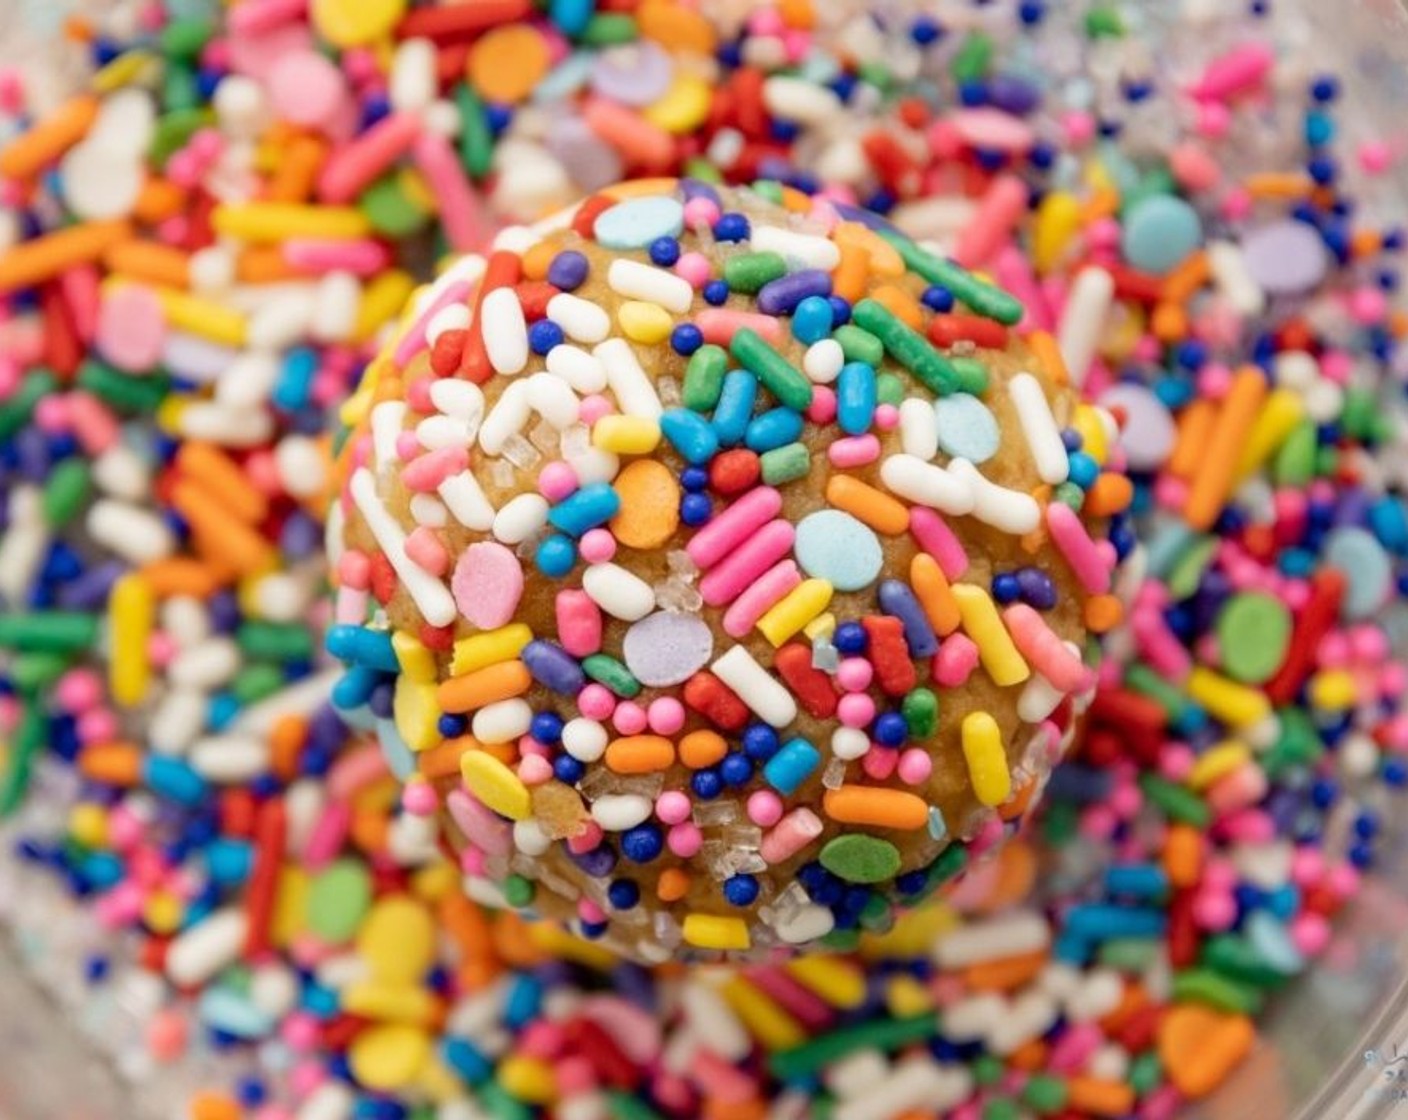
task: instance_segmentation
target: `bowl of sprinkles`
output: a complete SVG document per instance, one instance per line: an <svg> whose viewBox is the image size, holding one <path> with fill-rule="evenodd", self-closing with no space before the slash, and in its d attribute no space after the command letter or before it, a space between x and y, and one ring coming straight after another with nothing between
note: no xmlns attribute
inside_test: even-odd
<svg viewBox="0 0 1408 1120"><path fill-rule="evenodd" d="M0 970L27 1076L0 1078L0 1113L147 1120L537 1120L869 1120L1392 1115L1405 1039L1403 848L1408 522L1400 283L1404 17L1385 0L1321 9L1287 0L1107 4L433 0L62 1L0 12L0 929Z"/></svg>

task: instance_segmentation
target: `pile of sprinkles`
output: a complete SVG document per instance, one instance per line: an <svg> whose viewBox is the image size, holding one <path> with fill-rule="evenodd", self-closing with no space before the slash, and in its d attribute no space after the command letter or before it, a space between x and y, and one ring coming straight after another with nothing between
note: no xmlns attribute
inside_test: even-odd
<svg viewBox="0 0 1408 1120"><path fill-rule="evenodd" d="M1397 256L1405 237L1377 205L1399 153L1341 110L1341 81L1321 70L1296 7L1278 0L1170 5L941 2L918 15L800 2L695 8L669 0L411 5L398 0L166 0L105 5L100 21L71 20L61 67L0 76L0 640L0 806L6 813L0 913L23 956L135 1090L111 1112L228 1120L834 1117L843 1120L1171 1117L1224 1083L1257 1044L1255 1017L1298 977L1354 955L1333 924L1376 866L1408 773L1401 573L1408 546ZM1141 585L1107 647L1082 746L1053 775L1026 831L968 869L956 892L843 951L727 968L639 967L582 938L473 903L375 743L342 721L318 662L323 499L335 413L434 252L485 249L494 212L528 221L629 174L786 186L865 206L1021 299L1020 333L1050 332L1084 398L1117 416L1133 489L1123 577ZM63 103L43 79L80 73L84 92Z"/></svg>
<svg viewBox="0 0 1408 1120"><path fill-rule="evenodd" d="M375 728L393 773L405 780L416 812L433 812L443 793L472 898L569 920L574 932L647 960L679 953L853 944L860 928L882 929L991 845L1031 806L1096 682L1082 645L1123 618L1114 576L1132 487L1108 452L1119 435L1112 417L1074 400L1054 337L1037 331L1027 347L1007 336L1023 309L1010 295L920 247L874 215L783 189L723 190L689 179L636 181L609 188L536 228L505 230L489 254L452 264L372 366L345 414L358 425L341 450L346 481L331 533L339 591L328 648L350 667L332 697L353 722Z"/></svg>

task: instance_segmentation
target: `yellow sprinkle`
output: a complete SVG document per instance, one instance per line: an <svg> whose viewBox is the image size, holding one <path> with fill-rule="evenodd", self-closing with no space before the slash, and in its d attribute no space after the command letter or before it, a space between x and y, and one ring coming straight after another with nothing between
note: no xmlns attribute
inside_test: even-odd
<svg viewBox="0 0 1408 1120"><path fill-rule="evenodd" d="M114 702L125 707L135 706L143 700L150 684L151 670L148 647L155 619L156 601L149 581L138 572L123 575L114 585L109 600L109 615L111 655L109 659L109 686Z"/></svg>
<svg viewBox="0 0 1408 1120"><path fill-rule="evenodd" d="M246 338L246 316L221 303L171 288L153 288L168 326L179 329L224 346L239 347L244 345Z"/></svg>
<svg viewBox="0 0 1408 1120"><path fill-rule="evenodd" d="M84 802L77 805L70 811L68 823L68 833L77 844L90 849L99 849L105 847L107 842L107 814L101 807L92 803Z"/></svg>
<svg viewBox="0 0 1408 1120"><path fill-rule="evenodd" d="M362 211L353 207L320 206L291 203L254 202L216 206L212 212L211 221L214 231L225 236L254 242L278 242L294 237L323 238L359 238L371 232L370 223Z"/></svg>
<svg viewBox="0 0 1408 1120"><path fill-rule="evenodd" d="M184 905L178 897L166 890L157 890L148 896L143 911L143 920L151 932L159 936L175 932L179 927L184 917L185 911Z"/></svg>
<svg viewBox="0 0 1408 1120"><path fill-rule="evenodd" d="M278 947L287 946L307 929L307 903L310 881L307 871L286 862L278 874L274 906L270 924L272 944Z"/></svg>
<svg viewBox="0 0 1408 1120"><path fill-rule="evenodd" d="M984 711L974 711L965 716L961 726L962 747L974 793L980 803L991 807L1005 802L1011 794L1011 777L1000 729L992 715Z"/></svg>
<svg viewBox="0 0 1408 1120"><path fill-rule="evenodd" d="M486 631L458 641L454 644L450 676L461 676L489 666L516 658L533 637L531 629L524 623L512 623L495 630Z"/></svg>
<svg viewBox="0 0 1408 1120"><path fill-rule="evenodd" d="M919 957L925 955L938 937L958 927L960 923L953 909L939 900L900 914L893 929L882 934L862 933L859 948L861 956L868 960L878 960Z"/></svg>
<svg viewBox="0 0 1408 1120"><path fill-rule="evenodd" d="M830 603L833 592L832 584L824 579L808 579L800 583L763 614L756 624L757 628L774 647L778 647L820 615Z"/></svg>
<svg viewBox="0 0 1408 1120"><path fill-rule="evenodd" d="M412 306L410 297L415 288L414 279L407 273L400 270L390 270L375 277L364 287L351 339L355 343L367 342L383 326L394 319L400 309Z"/></svg>
<svg viewBox="0 0 1408 1120"><path fill-rule="evenodd" d="M675 134L688 134L706 119L712 100L711 86L701 78L687 73L677 72L672 84L661 98L642 110L642 115L655 126Z"/></svg>
<svg viewBox="0 0 1408 1120"><path fill-rule="evenodd" d="M417 897L428 903L437 903L460 889L460 877L454 865L443 861L425 866L416 870L410 880L412 891Z"/></svg>
<svg viewBox="0 0 1408 1120"><path fill-rule="evenodd" d="M688 944L707 949L723 950L746 949L750 947L750 938L746 922L738 917L691 913L685 917L682 928L683 938Z"/></svg>
<svg viewBox="0 0 1408 1120"><path fill-rule="evenodd" d="M483 750L471 750L461 757L461 773L465 784L471 793L490 809L512 820L523 820L531 815L531 799L528 789L509 767Z"/></svg>
<svg viewBox="0 0 1408 1120"><path fill-rule="evenodd" d="M511 1055L501 1060L494 1074L498 1085L514 1098L532 1105L550 1105L557 1099L557 1084L553 1066L544 1060L520 1055Z"/></svg>
<svg viewBox="0 0 1408 1120"><path fill-rule="evenodd" d="M1071 423L1072 429L1079 433L1082 439L1082 451L1103 466L1108 458L1109 448L1108 433L1098 410L1082 403L1075 410Z"/></svg>
<svg viewBox="0 0 1408 1120"><path fill-rule="evenodd" d="M829 611L821 614L812 620L803 628L803 632L808 639L813 640L819 637L824 637L828 638L834 633L837 623L835 615Z"/></svg>
<svg viewBox="0 0 1408 1120"><path fill-rule="evenodd" d="M981 663L995 683L1003 687L1021 683L1030 677L1029 667L1018 651L1003 623L989 594L976 584L958 583L952 586L951 592L958 605L962 628L978 647Z"/></svg>
<svg viewBox="0 0 1408 1120"><path fill-rule="evenodd" d="M637 416L609 415L598 419L592 429L592 444L598 448L618 454L640 455L652 452L660 441L661 433L659 424L653 420Z"/></svg>
<svg viewBox="0 0 1408 1120"><path fill-rule="evenodd" d="M155 55L145 51L129 50L120 55L94 73L90 80L90 86L95 93L106 94L128 85L139 83L159 75L162 64Z"/></svg>
<svg viewBox="0 0 1408 1120"><path fill-rule="evenodd" d="M1241 685L1209 669L1199 666L1190 672L1186 685L1189 696L1213 715L1232 726L1242 727L1257 723L1270 715L1272 710L1270 703L1264 694L1258 690Z"/></svg>
<svg viewBox="0 0 1408 1120"><path fill-rule="evenodd" d="M920 1015L933 1010L934 1002L929 990L912 975L901 974L892 978L886 986L885 997L886 1008L893 1017L910 1017Z"/></svg>
<svg viewBox="0 0 1408 1120"><path fill-rule="evenodd" d="M413 1092L423 1094L435 1103L442 1104L449 1101L462 1099L464 1095L464 1083L460 1076L449 1067L433 1049L430 1058L419 1073Z"/></svg>
<svg viewBox="0 0 1408 1120"><path fill-rule="evenodd" d="M1032 243L1033 265L1038 273L1048 273L1061 258L1081 223L1081 209L1078 200L1068 192L1050 192L1043 200L1036 213L1033 226Z"/></svg>
<svg viewBox="0 0 1408 1120"><path fill-rule="evenodd" d="M431 1043L425 1031L415 1026L391 1024L370 1027L355 1036L348 1049L348 1060L352 1073L360 1084L373 1091L390 1092L411 1083L419 1074L431 1055Z"/></svg>
<svg viewBox="0 0 1408 1120"><path fill-rule="evenodd" d="M858 1007L866 998L866 979L863 971L838 958L819 956L809 956L788 961L786 967L792 978L824 999L833 1007L847 1009Z"/></svg>
<svg viewBox="0 0 1408 1120"><path fill-rule="evenodd" d="M439 744L442 738L438 731L438 722L441 712L436 699L436 685L415 680L408 675L397 679L393 702L393 717L397 731L413 751L424 751Z"/></svg>
<svg viewBox="0 0 1408 1120"><path fill-rule="evenodd" d="M1197 758L1185 781L1186 786L1196 791L1207 789L1219 780L1238 768L1251 757L1251 750L1245 743L1235 740L1226 740L1209 749Z"/></svg>
<svg viewBox="0 0 1408 1120"><path fill-rule="evenodd" d="M619 958L611 951L596 943L574 936L552 922L536 922L528 926L528 935L535 948L553 958L580 964L588 968L604 971L619 963Z"/></svg>
<svg viewBox="0 0 1408 1120"><path fill-rule="evenodd" d="M428 182L416 167L402 167L397 176L398 184L407 201L427 215L436 213L439 208L438 199Z"/></svg>
<svg viewBox="0 0 1408 1120"><path fill-rule="evenodd" d="M434 657L430 650L409 631L394 630L391 638L392 646L403 675L419 683L432 683L437 681L438 675Z"/></svg>
<svg viewBox="0 0 1408 1120"><path fill-rule="evenodd" d="M656 345L666 340L673 329L674 321L670 313L657 304L643 301L627 300L620 305L617 312L618 323L623 334L631 340L647 345Z"/></svg>
<svg viewBox="0 0 1408 1120"><path fill-rule="evenodd" d="M1274 454L1300 421L1305 409L1299 393L1289 389L1277 388L1268 395L1255 421L1243 447L1235 475L1239 481L1248 477Z"/></svg>
<svg viewBox="0 0 1408 1120"><path fill-rule="evenodd" d="M776 1003L740 976L732 979L720 987L719 993L748 1031L769 1051L781 1050L799 1045L807 1039L806 1029ZM727 921L743 924L741 919L728 917ZM686 918L686 926L690 917L709 917L705 915L691 915Z"/></svg>
<svg viewBox="0 0 1408 1120"><path fill-rule="evenodd" d="M415 984L392 984L362 979L342 988L341 1007L346 1012L373 1020L421 1025L429 1024L436 1016L439 1008L438 1002L428 990Z"/></svg>
<svg viewBox="0 0 1408 1120"><path fill-rule="evenodd" d="M393 986L418 983L433 959L437 934L434 920L424 904L404 894L387 895L374 904L356 933L356 951L367 963L371 979Z"/></svg>
<svg viewBox="0 0 1408 1120"><path fill-rule="evenodd" d="M1308 694L1312 706L1323 711L1335 712L1347 710L1355 705L1357 698L1357 689L1353 675L1346 670L1334 669L1319 671L1312 676L1309 683Z"/></svg>

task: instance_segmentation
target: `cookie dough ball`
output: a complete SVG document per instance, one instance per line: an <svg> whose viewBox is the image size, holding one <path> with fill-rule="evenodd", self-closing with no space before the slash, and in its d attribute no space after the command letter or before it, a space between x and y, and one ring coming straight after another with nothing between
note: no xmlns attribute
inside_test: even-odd
<svg viewBox="0 0 1408 1120"><path fill-rule="evenodd" d="M331 527L339 587L330 649L349 665L334 699L353 719L375 728L411 813L439 816L475 899L548 917L637 958L761 952L819 942L842 946L948 882L1030 809L1094 682L1094 636L1121 616L1111 581L1129 535L1121 517L1131 486L1115 468L1112 417L1077 400L1049 336L1018 337L1015 299L901 236L874 215L774 187L726 191L693 181L653 180L614 187L534 229L506 230L489 257L461 259L419 299L349 409L342 496Z"/></svg>

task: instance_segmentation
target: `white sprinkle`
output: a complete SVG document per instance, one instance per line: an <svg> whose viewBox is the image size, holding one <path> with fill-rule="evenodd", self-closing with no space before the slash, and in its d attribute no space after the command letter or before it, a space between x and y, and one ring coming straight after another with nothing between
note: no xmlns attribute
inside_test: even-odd
<svg viewBox="0 0 1408 1120"><path fill-rule="evenodd" d="M826 935L834 928L835 920L830 910L826 907L813 903L806 903L785 914L778 915L773 925L773 929L781 940L789 944L804 944Z"/></svg>
<svg viewBox="0 0 1408 1120"><path fill-rule="evenodd" d="M425 328L424 334L427 346L432 347L441 336L450 330L464 330L469 327L471 319L470 309L465 302L455 302L442 307L431 316ZM447 383L475 386L471 383L455 378L442 378L432 383L432 398L435 385Z"/></svg>
<svg viewBox="0 0 1408 1120"><path fill-rule="evenodd" d="M48 548L50 536L39 489L22 483L11 492L9 507L9 526L0 538L0 596L13 605L22 600L41 564Z"/></svg>
<svg viewBox="0 0 1408 1120"><path fill-rule="evenodd" d="M151 510L112 499L104 498L94 502L87 515L86 526L95 543L109 549L132 564L143 564L164 558L175 550L175 541L171 531L160 516Z"/></svg>
<svg viewBox="0 0 1408 1120"><path fill-rule="evenodd" d="M485 418L478 434L479 444L487 454L494 456L500 455L509 437L522 431L531 416L528 381L524 380L508 384Z"/></svg>
<svg viewBox="0 0 1408 1120"><path fill-rule="evenodd" d="M348 339L354 331L361 298L361 285L353 274L344 270L335 270L322 277L317 286L313 310L309 324L310 339L321 342L338 342Z"/></svg>
<svg viewBox="0 0 1408 1120"><path fill-rule="evenodd" d="M837 758L848 761L863 757L870 750L870 740L866 732L860 728L838 727L832 733L830 744L833 755Z"/></svg>
<svg viewBox="0 0 1408 1120"><path fill-rule="evenodd" d="M209 696L197 691L171 690L162 698L151 717L146 734L155 753L168 755L183 755L205 729L209 703Z"/></svg>
<svg viewBox="0 0 1408 1120"><path fill-rule="evenodd" d="M634 622L646 616L655 608L655 594L650 585L630 571L614 563L589 564L583 575L582 586L587 595L606 613L623 621Z"/></svg>
<svg viewBox="0 0 1408 1120"><path fill-rule="evenodd" d="M409 512L417 525L437 529L445 527L449 521L449 512L443 501L424 493L418 493L411 496L408 506Z"/></svg>
<svg viewBox="0 0 1408 1120"><path fill-rule="evenodd" d="M1047 994L1038 990L1029 990L1012 1000L1003 1016L988 1033L986 1041L990 1050L999 1055L1010 1054L1023 1045L1048 1031L1055 1022L1060 1012L1055 1000Z"/></svg>
<svg viewBox="0 0 1408 1120"><path fill-rule="evenodd" d="M439 485L437 492L453 516L465 527L477 531L487 531L494 523L496 512L473 473L467 470L447 477Z"/></svg>
<svg viewBox="0 0 1408 1120"><path fill-rule="evenodd" d="M1078 388L1083 384L1090 365L1095 356L1114 294L1114 280L1108 272L1098 267L1088 267L1080 272L1072 286L1060 321L1058 335L1059 347L1072 383Z"/></svg>
<svg viewBox="0 0 1408 1120"><path fill-rule="evenodd" d="M562 732L563 747L573 758L585 763L595 762L603 756L608 742L608 733L604 725L595 720L580 717L569 720L564 726Z"/></svg>
<svg viewBox="0 0 1408 1120"><path fill-rule="evenodd" d="M639 794L608 794L597 798L591 807L591 814L594 821L605 831L620 832L633 828L649 819L652 809L651 799Z"/></svg>
<svg viewBox="0 0 1408 1120"><path fill-rule="evenodd" d="M245 734L234 733L203 737L192 746L189 757L192 768L202 777L218 785L245 784L268 770L270 762L270 749L266 738Z"/></svg>
<svg viewBox="0 0 1408 1120"><path fill-rule="evenodd" d="M549 319L560 327L571 338L581 343L594 344L605 339L610 334L611 322L607 312L592 302L569 293L560 293L549 300L546 310Z"/></svg>
<svg viewBox="0 0 1408 1120"><path fill-rule="evenodd" d="M880 473L883 484L896 495L956 516L970 513L974 507L975 495L970 481L937 465L908 454L891 455L882 463Z"/></svg>
<svg viewBox="0 0 1408 1120"><path fill-rule="evenodd" d="M414 432L417 443L429 452L449 448L466 448L472 441L472 434L467 423L461 419L437 413L422 420L416 425Z"/></svg>
<svg viewBox="0 0 1408 1120"><path fill-rule="evenodd" d="M492 244L492 251L508 251L521 256L536 245L542 239L538 228L521 225L512 225L506 227L497 233Z"/></svg>
<svg viewBox="0 0 1408 1120"><path fill-rule="evenodd" d="M409 558L405 551L405 534L379 498L373 477L364 467L354 473L349 485L351 494L368 527L425 620L432 627L449 625L458 615L452 595L443 583Z"/></svg>
<svg viewBox="0 0 1408 1120"><path fill-rule="evenodd" d="M132 501L140 501L149 494L151 478L142 459L133 449L119 443L110 447L93 461L92 480L99 491L112 497Z"/></svg>
<svg viewBox="0 0 1408 1120"><path fill-rule="evenodd" d="M484 397L481 389L473 383L456 377L447 377L432 381L429 391L431 402L439 412L467 422L476 431L482 419L484 408Z"/></svg>
<svg viewBox="0 0 1408 1120"><path fill-rule="evenodd" d="M687 280L671 272L627 258L616 258L610 266L607 277L608 286L616 293L625 297L655 303L676 314L683 314L689 310L693 302L694 290Z"/></svg>
<svg viewBox="0 0 1408 1120"><path fill-rule="evenodd" d="M903 453L928 462L934 458L938 450L938 436L937 413L929 401L916 397L908 397L901 403L899 411L899 426Z"/></svg>
<svg viewBox="0 0 1408 1120"><path fill-rule="evenodd" d="M178 987L192 987L202 983L239 958L244 947L248 931L247 917L243 909L229 907L211 913L175 937L167 948L164 965L167 976Z"/></svg>
<svg viewBox="0 0 1408 1120"><path fill-rule="evenodd" d="M840 250L836 243L825 237L800 233L779 227L766 225L755 225L752 229L750 240L752 250L756 252L771 251L779 253L792 268L819 269L830 272L840 263Z"/></svg>
<svg viewBox="0 0 1408 1120"><path fill-rule="evenodd" d="M320 494L327 481L325 460L315 441L307 436L291 434L281 439L275 450L275 462L282 485L291 496L302 499L312 498Z"/></svg>
<svg viewBox="0 0 1408 1120"><path fill-rule="evenodd" d="M521 304L513 288L496 288L484 297L480 310L480 326L488 360L496 372L506 375L518 374L528 364L529 350L526 324Z"/></svg>
<svg viewBox="0 0 1408 1120"><path fill-rule="evenodd" d="M209 692L228 682L240 669L243 659L238 646L232 638L222 635L207 638L185 649L171 660L167 667L167 677L176 688L188 688Z"/></svg>
<svg viewBox="0 0 1408 1120"><path fill-rule="evenodd" d="M1068 457L1048 401L1040 382L1029 372L1019 372L1008 383L1008 391L1018 416L1019 423L1042 482L1057 486L1067 480L1069 468Z"/></svg>
<svg viewBox="0 0 1408 1120"><path fill-rule="evenodd" d="M272 413L264 408L233 409L214 401L197 401L187 406L180 414L179 426L181 434L189 439L210 441L225 447L238 448L267 444L273 436L274 424Z"/></svg>
<svg viewBox="0 0 1408 1120"><path fill-rule="evenodd" d="M246 336L247 345L253 349L275 352L287 349L305 336L314 312L315 298L311 285L302 285L300 289L287 291L282 299L264 302L252 313L248 321Z"/></svg>
<svg viewBox="0 0 1408 1120"><path fill-rule="evenodd" d="M708 1039L709 1048L714 1054L728 1062L739 1062L753 1051L751 1038L727 1003L721 998L713 987L695 979L684 984L680 991L681 1008L687 1021L701 1037Z"/></svg>
<svg viewBox="0 0 1408 1120"><path fill-rule="evenodd" d="M593 353L605 369L608 383L616 399L617 405L624 414L658 420L664 412L652 381L642 368L631 345L622 338L612 338L596 346Z"/></svg>
<svg viewBox="0 0 1408 1120"><path fill-rule="evenodd" d="M404 402L387 400L378 404L371 410L370 421L375 469L380 472L398 463L397 442L401 432L407 407Z"/></svg>
<svg viewBox="0 0 1408 1120"><path fill-rule="evenodd" d="M940 1114L957 1107L972 1091L972 1077L965 1067L954 1065L941 1065L926 1055L898 1062L882 1084L863 1095L840 1102L832 1111L833 1120L889 1120L909 1110L920 1110Z"/></svg>
<svg viewBox="0 0 1408 1120"><path fill-rule="evenodd" d="M580 348L566 344L553 347L546 356L546 368L548 372L566 381L575 391L585 394L598 393L607 386L606 371L595 357Z"/></svg>
<svg viewBox="0 0 1408 1120"><path fill-rule="evenodd" d="M990 481L967 459L953 459L949 467L950 476L963 479L973 497L972 516L1004 532L1018 536L1034 531L1041 524L1041 508L1030 494L1004 487Z"/></svg>
<svg viewBox="0 0 1408 1120"><path fill-rule="evenodd" d="M551 425L559 431L575 423L578 417L579 402L571 387L565 380L550 373L541 371L528 378L530 406Z"/></svg>
<svg viewBox="0 0 1408 1120"><path fill-rule="evenodd" d="M543 856L551 847L552 840L536 820L528 819L515 822L513 829L513 840L517 850L531 857Z"/></svg>
<svg viewBox="0 0 1408 1120"><path fill-rule="evenodd" d="M1079 987L1064 1000L1065 1011L1068 1018L1075 1022L1089 1022L1101 1018L1118 1006L1123 996L1124 986L1119 974L1108 968L1095 968L1085 975Z"/></svg>
<svg viewBox="0 0 1408 1120"><path fill-rule="evenodd" d="M802 369L810 381L820 384L829 384L835 381L845 363L844 351L839 343L833 338L822 339L808 347L803 356Z"/></svg>
<svg viewBox="0 0 1408 1120"><path fill-rule="evenodd" d="M261 405L267 401L279 376L279 366L273 355L261 351L252 350L240 353L216 381L214 395L216 400L233 408L247 408Z"/></svg>
<svg viewBox="0 0 1408 1120"><path fill-rule="evenodd" d="M936 940L931 950L932 960L945 969L958 969L1000 958L1039 951L1046 948L1050 941L1050 927L1042 916L1030 910L1017 910L992 918L969 921Z"/></svg>
<svg viewBox="0 0 1408 1120"><path fill-rule="evenodd" d="M355 1104L351 1091L341 1082L329 1081L321 1084L305 1099L298 1111L296 1120L348 1120L352 1115Z"/></svg>
<svg viewBox="0 0 1408 1120"><path fill-rule="evenodd" d="M944 1015L945 1035L956 1042L971 1042L983 1039L1000 1023L1008 1008L1007 1001L997 994L985 992L961 999L945 1008Z"/></svg>
<svg viewBox="0 0 1408 1120"><path fill-rule="evenodd" d="M433 41L423 38L412 38L404 41L398 46L393 57L388 89L391 106L398 111L422 112L434 101L437 90L436 65L437 52Z"/></svg>
<svg viewBox="0 0 1408 1120"><path fill-rule="evenodd" d="M546 524L549 505L545 498L535 493L522 493L513 498L493 516L492 531L496 539L506 544L515 545L529 539Z"/></svg>
<svg viewBox="0 0 1408 1120"><path fill-rule="evenodd" d="M839 97L828 87L798 78L775 76L767 79L763 85L763 100L774 117L805 124L817 124L829 121L842 111Z"/></svg>
<svg viewBox="0 0 1408 1120"><path fill-rule="evenodd" d="M533 710L529 704L520 698L512 698L487 705L476 712L472 720L471 729L473 736L481 742L493 744L511 741L528 732L532 720Z"/></svg>
<svg viewBox="0 0 1408 1120"><path fill-rule="evenodd" d="M1236 311L1245 316L1260 315L1265 308L1266 300L1265 293L1247 267L1243 253L1239 246L1226 240L1214 240L1207 245L1208 263L1214 282L1222 294Z"/></svg>
<svg viewBox="0 0 1408 1120"><path fill-rule="evenodd" d="M742 645L735 645L713 663L712 670L720 680L736 693L743 702L762 719L773 727L781 728L791 723L797 717L797 707L793 695L765 670Z"/></svg>
<svg viewBox="0 0 1408 1120"><path fill-rule="evenodd" d="M615 453L594 447L589 447L579 452L564 456L565 460L573 469L581 486L585 486L598 482L608 482L615 478L620 468L619 458Z"/></svg>
<svg viewBox="0 0 1408 1120"><path fill-rule="evenodd" d="M1034 669L1018 698L1017 711L1020 719L1027 723L1034 724L1042 722L1056 709L1065 697L1065 693L1058 689Z"/></svg>

